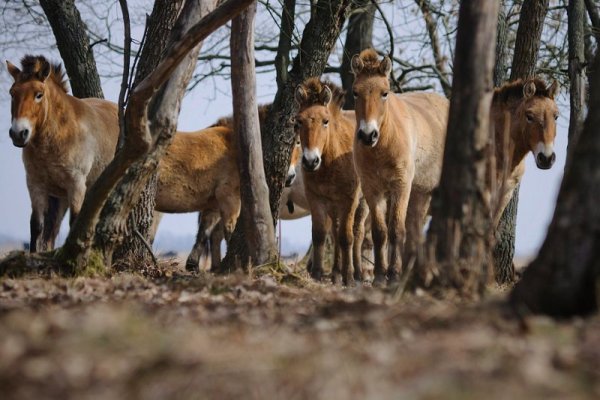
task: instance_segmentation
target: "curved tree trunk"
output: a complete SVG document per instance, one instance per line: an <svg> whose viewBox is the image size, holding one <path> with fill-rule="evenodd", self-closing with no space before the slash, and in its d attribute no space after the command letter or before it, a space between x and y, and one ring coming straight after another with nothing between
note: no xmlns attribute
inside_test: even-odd
<svg viewBox="0 0 600 400"><path fill-rule="evenodd" d="M86 27L73 0L39 0L53 32L69 78L73 95L80 98L95 97L102 98L104 97L98 72L96 66L93 51L86 31Z"/></svg>
<svg viewBox="0 0 600 400"><path fill-rule="evenodd" d="M146 187L142 189L139 200L128 217L126 231L132 233L123 237L123 242L116 247L112 260L113 264L130 264L141 266L148 264L151 260L151 254L145 243L151 243L150 239L153 222L157 178L155 174L150 177ZM137 68L133 86L134 87L153 71L159 63L168 42L184 0L164 2L155 2L152 12L147 21L147 29L145 44L141 50L140 61ZM140 173L142 163L138 163L130 168L129 175L134 176ZM117 192L113 192L114 197Z"/></svg>
<svg viewBox="0 0 600 400"><path fill-rule="evenodd" d="M510 80L530 77L535 75L539 47L549 0L524 0L521 10L520 19L516 37L515 48L511 70ZM516 186L511 199L503 212L496 230L496 242L493 252L495 277L498 283L509 283L513 281L515 276L514 261L516 230L516 221L518 208L519 186Z"/></svg>
<svg viewBox="0 0 600 400"><path fill-rule="evenodd" d="M454 74L448 128L441 181L432 201L432 218L427 240L424 276L426 282L435 278L434 283L443 287L456 288L467 294L481 294L489 278L489 260L491 241L491 216L490 205L485 201L487 188L485 180L488 160L485 154L490 138L489 113L493 90L492 77L499 4L486 0L472 0L460 4L456 50L454 62Z"/></svg>
<svg viewBox="0 0 600 400"><path fill-rule="evenodd" d="M265 172L269 189L269 199L274 227L278 217L279 202L290 160L291 149L294 143L294 130L290 118L296 113L296 105L293 98L295 87L309 77L320 76L325 67L329 56L345 20L345 16L350 0L322 0L315 4L311 2L313 9L312 15L304 30L298 54L294 59L292 68L289 72L287 80L278 90L268 115L266 125L261 134ZM238 223L230 240L228 250L220 268L221 272L227 272L236 268L236 261L241 254L247 254L247 244L242 225Z"/></svg>
<svg viewBox="0 0 600 400"><path fill-rule="evenodd" d="M598 310L598 288L600 284L600 209L597 204L600 193L600 137L597 133L597 128L600 124L600 52L597 52L594 68L592 73L589 112L578 141L573 144L571 163L566 170L558 196L556 209L545 240L538 255L524 273L523 277L511 294L510 301L513 307L520 313L532 312L561 316L570 316L590 313Z"/></svg>

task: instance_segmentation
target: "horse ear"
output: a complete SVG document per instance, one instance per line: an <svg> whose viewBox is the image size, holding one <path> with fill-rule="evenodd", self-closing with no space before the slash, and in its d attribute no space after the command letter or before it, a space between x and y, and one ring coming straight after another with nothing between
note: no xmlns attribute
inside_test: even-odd
<svg viewBox="0 0 600 400"><path fill-rule="evenodd" d="M324 85L324 87L320 95L324 106L328 106L332 99L332 92L328 85Z"/></svg>
<svg viewBox="0 0 600 400"><path fill-rule="evenodd" d="M524 84L523 89L523 94L525 98L529 98L536 94L536 86L534 81L530 80L529 80Z"/></svg>
<svg viewBox="0 0 600 400"><path fill-rule="evenodd" d="M558 93L560 89L560 86L557 80L554 80L550 87L548 89L549 97L552 99L554 99Z"/></svg>
<svg viewBox="0 0 600 400"><path fill-rule="evenodd" d="M303 104L306 100L308 96L306 91L302 84L301 84L296 87L295 94L295 100L299 105Z"/></svg>
<svg viewBox="0 0 600 400"><path fill-rule="evenodd" d="M387 56L385 56L381 62L379 67L380 71L380 73L387 77L389 77L390 73L392 69L392 64L391 59Z"/></svg>
<svg viewBox="0 0 600 400"><path fill-rule="evenodd" d="M44 83L49 76L51 71L51 66L49 62L45 60L44 59L41 63L41 67L37 74L38 79Z"/></svg>
<svg viewBox="0 0 600 400"><path fill-rule="evenodd" d="M13 78L16 81L18 77L21 73L21 70L9 61L8 60L6 61L7 65L7 69L9 73Z"/></svg>
<svg viewBox="0 0 600 400"><path fill-rule="evenodd" d="M354 74L354 75L358 75L363 69L364 68L364 64L362 60L361 59L359 54L355 54L352 58L351 63L351 69Z"/></svg>

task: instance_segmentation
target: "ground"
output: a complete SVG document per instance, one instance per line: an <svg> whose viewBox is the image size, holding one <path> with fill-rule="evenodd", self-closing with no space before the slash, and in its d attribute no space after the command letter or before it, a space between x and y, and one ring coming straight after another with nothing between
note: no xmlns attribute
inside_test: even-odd
<svg viewBox="0 0 600 400"><path fill-rule="evenodd" d="M435 399L600 398L600 316L558 322L543 317L515 318L504 305L505 289L491 288L486 300L474 302L452 298L437 299L424 292L408 293L363 287L345 289L311 282L299 265L276 271L263 267L250 273L217 278L208 274L188 275L174 261L149 274L122 272L99 278L32 277L0 280L0 392L3 398L111 399L115 398L322 399L404 398Z"/></svg>

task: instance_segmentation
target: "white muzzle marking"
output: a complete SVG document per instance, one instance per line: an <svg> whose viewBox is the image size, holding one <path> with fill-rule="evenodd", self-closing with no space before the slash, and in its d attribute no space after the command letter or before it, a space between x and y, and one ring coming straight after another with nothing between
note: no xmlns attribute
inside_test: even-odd
<svg viewBox="0 0 600 400"><path fill-rule="evenodd" d="M18 118L12 120L11 127L12 131L16 133L20 132L24 130L28 130L31 134L32 130L32 126L30 121L26 118Z"/></svg>
<svg viewBox="0 0 600 400"><path fill-rule="evenodd" d="M366 121L362 119L361 119L359 123L359 130L361 130L367 135L372 133L373 131L378 130L378 125L377 121L373 120Z"/></svg>
<svg viewBox="0 0 600 400"><path fill-rule="evenodd" d="M551 157L554 152L553 147L553 143L546 144L542 142L538 142L535 147L534 151L534 155L537 159L537 157L541 152L547 158Z"/></svg>

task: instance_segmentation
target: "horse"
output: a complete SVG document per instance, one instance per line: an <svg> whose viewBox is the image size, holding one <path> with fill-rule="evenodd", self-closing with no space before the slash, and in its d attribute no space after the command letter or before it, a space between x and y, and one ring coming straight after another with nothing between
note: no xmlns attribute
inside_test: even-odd
<svg viewBox="0 0 600 400"><path fill-rule="evenodd" d="M501 216L524 173L526 156L529 151L533 154L537 167L544 170L551 168L556 158L554 150L554 142L556 135L556 120L559 114L555 99L559 89L558 83L555 81L549 86L541 79L534 78L525 80L519 79L505 84L494 90L491 107L491 119L494 130L495 177L497 206L494 210L493 215L494 226L498 225ZM491 188L492 182L487 185Z"/></svg>
<svg viewBox="0 0 600 400"><path fill-rule="evenodd" d="M334 249L334 264L331 278L334 284L340 283L340 273L343 284L350 285L355 281L362 280L361 260L353 250L356 245L359 250L362 239L362 227L358 230L355 244L354 217L360 203L361 193L358 177L353 166L352 150L355 127L352 112L342 112L344 91L334 84L314 78L310 78L296 87L295 96L299 109L295 117L295 132L299 134L303 151L302 160L304 187L312 218L312 235L313 249L311 275L317 281L321 280L323 269L324 246L327 233L333 225Z"/></svg>
<svg viewBox="0 0 600 400"><path fill-rule="evenodd" d="M423 228L428 211L432 192L440 181L449 106L447 98L434 93L417 92L395 94L390 91L389 76L392 66L389 56L380 59L374 49L367 49L352 57L351 66L355 77L353 92L355 99L356 132L354 140L354 162L370 212L375 256L374 285L382 285L387 278L390 282L397 280L401 271L403 257L407 262L413 258L423 237ZM388 267L388 236L391 248Z"/></svg>
<svg viewBox="0 0 600 400"><path fill-rule="evenodd" d="M206 256L210 251L211 259L211 265L210 270L214 271L218 268L221 258L220 244L224 237L223 228L218 210L210 209L206 209L200 213L198 221L198 233L193 247L186 261L186 269L193 271L198 271L200 259ZM294 219L301 218L310 214L301 207L307 207L304 192L304 188L297 178L296 167L300 158L300 144L298 138L292 149L290 164L285 181L285 187L282 196L282 201L280 204L280 215L281 219ZM223 119L220 123L229 123L227 119ZM297 207L294 201L300 202L300 207Z"/></svg>
<svg viewBox="0 0 600 400"><path fill-rule="evenodd" d="M26 55L21 61L21 69L7 61L7 68L14 81L10 89L12 122L9 132L13 145L23 149L22 156L26 173L27 186L31 201L32 212L30 222L30 252L53 250L60 223L68 207L71 225L80 211L86 191L95 181L114 156L119 134L118 109L116 103L96 98L79 99L68 94L67 80L60 64L52 64L43 56Z"/></svg>

